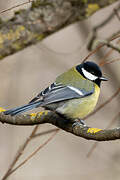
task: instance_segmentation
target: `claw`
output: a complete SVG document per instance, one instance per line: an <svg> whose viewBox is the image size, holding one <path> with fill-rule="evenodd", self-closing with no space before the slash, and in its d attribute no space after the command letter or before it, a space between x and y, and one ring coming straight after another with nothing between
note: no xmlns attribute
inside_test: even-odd
<svg viewBox="0 0 120 180"><path fill-rule="evenodd" d="M83 121L85 120L79 120L81 119L78 120L77 118L76 122L73 123L72 128L74 128L76 126L82 126L80 125L86 126L85 122Z"/></svg>

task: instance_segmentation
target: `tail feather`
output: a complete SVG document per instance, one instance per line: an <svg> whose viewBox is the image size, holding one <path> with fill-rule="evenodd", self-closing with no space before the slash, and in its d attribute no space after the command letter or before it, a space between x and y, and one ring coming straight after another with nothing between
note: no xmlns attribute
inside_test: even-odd
<svg viewBox="0 0 120 180"><path fill-rule="evenodd" d="M43 101L38 101L40 102L36 102L19 107L15 108L14 108L4 112L5 115L9 115L14 116L14 115L22 113L37 107L40 106L41 106L42 102Z"/></svg>

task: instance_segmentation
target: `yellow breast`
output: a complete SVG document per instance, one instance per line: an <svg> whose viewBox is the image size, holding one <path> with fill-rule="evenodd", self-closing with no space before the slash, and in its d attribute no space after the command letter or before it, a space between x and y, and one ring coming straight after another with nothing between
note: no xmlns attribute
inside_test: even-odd
<svg viewBox="0 0 120 180"><path fill-rule="evenodd" d="M58 112L65 115L66 117L74 119L82 119L87 116L87 115L93 111L97 103L100 92L100 88L95 84L95 91L92 95L88 96L84 97L86 98L73 99L68 101L67 100L65 104L57 109L57 113Z"/></svg>

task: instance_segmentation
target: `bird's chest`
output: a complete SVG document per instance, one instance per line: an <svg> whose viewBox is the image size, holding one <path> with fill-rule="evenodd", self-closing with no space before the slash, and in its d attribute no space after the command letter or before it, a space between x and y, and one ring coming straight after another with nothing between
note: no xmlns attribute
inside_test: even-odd
<svg viewBox="0 0 120 180"><path fill-rule="evenodd" d="M96 86L95 91L92 95L84 97L85 98L73 99L68 101L58 108L57 107L57 112L58 112L65 115L69 118L71 118L75 119L79 118L81 119L85 117L94 110L95 107L97 103L100 91L98 87L97 88Z"/></svg>

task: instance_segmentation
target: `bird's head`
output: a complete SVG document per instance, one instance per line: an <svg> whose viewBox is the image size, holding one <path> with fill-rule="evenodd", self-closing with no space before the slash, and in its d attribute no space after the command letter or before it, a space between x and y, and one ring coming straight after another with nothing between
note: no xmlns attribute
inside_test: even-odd
<svg viewBox="0 0 120 180"><path fill-rule="evenodd" d="M95 63L91 61L87 61L81 64L76 66L76 69L84 78L94 82L99 86L100 86L102 80L103 81L107 81L107 77L106 79L103 75L102 77L102 72L99 66Z"/></svg>

